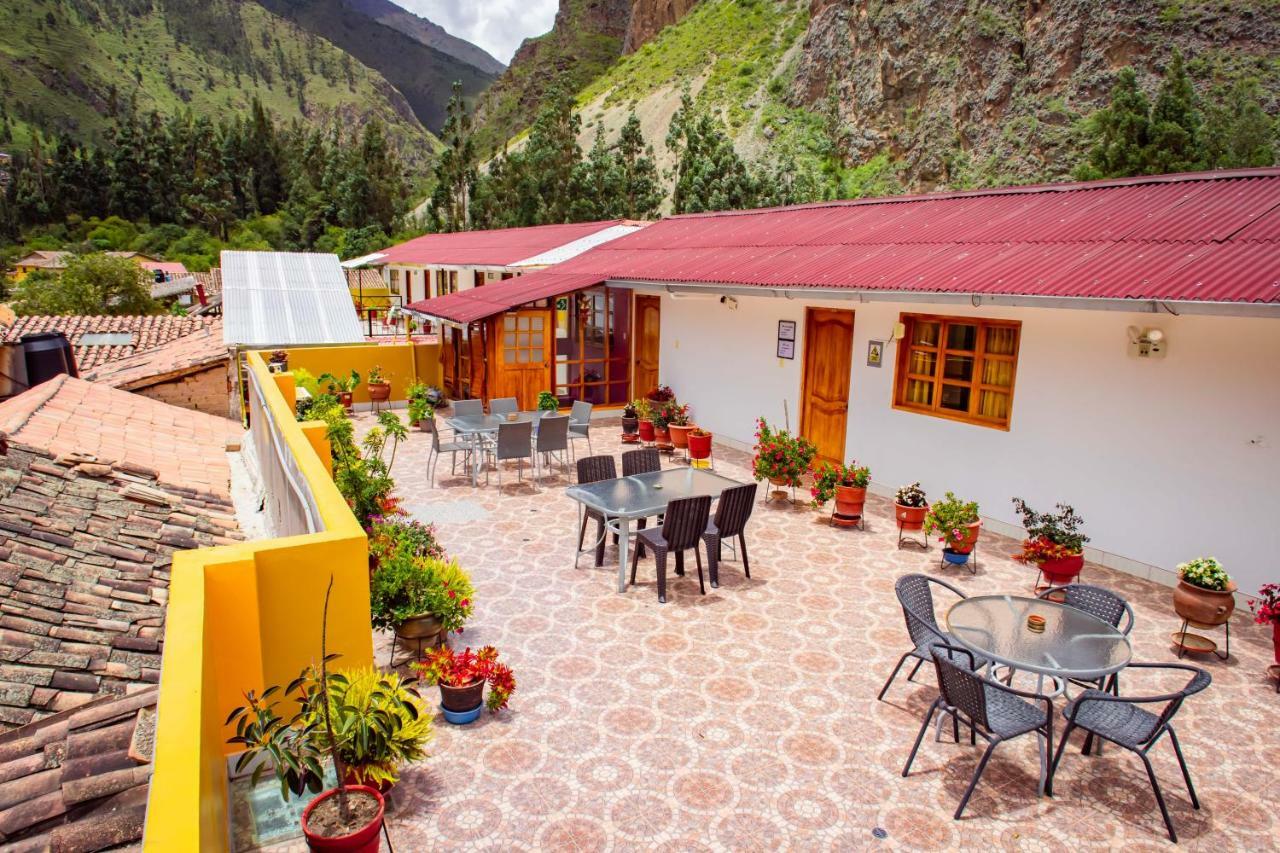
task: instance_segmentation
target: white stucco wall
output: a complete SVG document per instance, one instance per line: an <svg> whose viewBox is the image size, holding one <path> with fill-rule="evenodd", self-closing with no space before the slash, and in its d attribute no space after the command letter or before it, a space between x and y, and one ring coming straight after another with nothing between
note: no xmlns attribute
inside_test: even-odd
<svg viewBox="0 0 1280 853"><path fill-rule="evenodd" d="M1018 494L1039 510L1067 501L1084 517L1094 559L1169 584L1175 564L1204 553L1221 558L1244 592L1280 577L1275 561L1280 545L1280 326L1273 320L1048 309L983 308L740 297L735 311L712 299L663 297L660 375L694 411L695 420L723 438L750 445L757 415L782 423L784 399L798 429L806 305L854 309L854 346L846 456L870 465L879 491L919 479L931 497L949 490L980 503L982 514L996 523L1017 524L1009 498ZM883 368L866 366L867 341L887 340L902 311L1019 320L1023 322L1011 426L1008 432L892 409L896 345L887 345ZM1159 327L1167 334L1168 352L1164 360L1142 360L1128 356L1126 327ZM794 361L775 358L777 321L796 320L798 341Z"/></svg>

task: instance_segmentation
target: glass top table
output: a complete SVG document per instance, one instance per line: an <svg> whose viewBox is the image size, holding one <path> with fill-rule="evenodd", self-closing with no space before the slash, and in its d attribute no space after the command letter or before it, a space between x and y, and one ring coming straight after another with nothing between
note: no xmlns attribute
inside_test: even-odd
<svg viewBox="0 0 1280 853"><path fill-rule="evenodd" d="M604 516L607 530L619 534L619 559L618 592L625 592L627 567L631 542L631 520L661 515L671 501L684 498L707 496L717 499L723 491L743 484L703 469L673 468L569 487L566 491L567 496Z"/></svg>
<svg viewBox="0 0 1280 853"><path fill-rule="evenodd" d="M999 664L1045 676L1093 681L1119 671L1129 664L1132 654L1129 639L1115 627L1082 610L1052 601L1011 595L989 595L966 598L953 605L946 615L947 629L960 645ZM1043 633L1032 632L1027 626L1027 617L1034 614L1042 616L1046 624Z"/></svg>
<svg viewBox="0 0 1280 853"><path fill-rule="evenodd" d="M542 417L556 413L543 410L516 412L514 416L485 414L456 416L445 419L445 423L458 435L471 440L479 436L497 432L502 424L529 422L533 423L533 432L536 436L538 424ZM472 452L472 485L478 484L483 454L476 452Z"/></svg>

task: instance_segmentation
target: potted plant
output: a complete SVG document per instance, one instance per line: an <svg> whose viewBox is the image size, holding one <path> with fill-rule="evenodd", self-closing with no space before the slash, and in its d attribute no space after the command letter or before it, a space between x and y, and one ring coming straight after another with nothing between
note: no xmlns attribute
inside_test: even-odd
<svg viewBox="0 0 1280 853"><path fill-rule="evenodd" d="M387 402L391 395L391 382L385 378L381 365L375 365L370 371L366 380L370 401L376 403Z"/></svg>
<svg viewBox="0 0 1280 853"><path fill-rule="evenodd" d="M1249 603L1258 624L1270 624L1272 628L1274 660L1276 664L1280 666L1280 585L1274 584L1265 584L1259 589L1258 599Z"/></svg>
<svg viewBox="0 0 1280 853"><path fill-rule="evenodd" d="M798 487L817 453L816 446L805 438L791 436L788 430L776 430L760 417L757 422L755 453L753 459L753 473L756 480L768 479L775 486Z"/></svg>
<svg viewBox="0 0 1280 853"><path fill-rule="evenodd" d="M654 440L659 447L668 449L673 447L669 427L670 419L676 411L674 399L652 405L651 419L654 432Z"/></svg>
<svg viewBox="0 0 1280 853"><path fill-rule="evenodd" d="M560 406L558 398L550 391L543 391L539 392L536 405L539 411L550 412L558 412Z"/></svg>
<svg viewBox="0 0 1280 853"><path fill-rule="evenodd" d="M628 402L624 408L621 418L623 439L624 443L634 443L638 438L638 432L639 418L635 402Z"/></svg>
<svg viewBox="0 0 1280 853"><path fill-rule="evenodd" d="M900 531L913 531L922 529L929 506L925 492L918 481L911 484L900 487L895 494L895 515Z"/></svg>
<svg viewBox="0 0 1280 853"><path fill-rule="evenodd" d="M492 714L506 708L510 696L516 689L514 674L510 667L498 661L499 653L494 646L486 646L474 653L469 647L460 653L446 647L435 648L425 660L412 664L427 683L439 686L441 694L441 708L447 721L460 725L472 722L480 715L482 708L487 706ZM486 684L489 688L487 697L483 696Z"/></svg>
<svg viewBox="0 0 1280 853"><path fill-rule="evenodd" d="M813 507L822 507L828 500L836 499L832 522L838 526L850 526L859 522L863 516L866 497L866 491L870 478L870 472L868 466L859 466L855 461L845 465L837 465L830 463L822 463L813 469L814 483L811 490Z"/></svg>
<svg viewBox="0 0 1280 853"><path fill-rule="evenodd" d="M366 433L359 446L355 444L353 424L340 407L331 402L325 407L312 406L311 415L324 421L332 458L332 474L334 482L363 528L368 530L375 518L394 514L397 502L392 493L396 484L390 475L399 443L407 436L407 428L393 412L381 411L377 417L378 424ZM334 398L321 397L326 401Z"/></svg>
<svg viewBox="0 0 1280 853"><path fill-rule="evenodd" d="M403 547L382 557L370 583L371 622L374 628L392 629L399 639L416 643L426 639L437 640L444 634L452 632L461 633L465 622L472 614L474 589L468 576L454 560L447 560L440 556L418 555Z"/></svg>
<svg viewBox="0 0 1280 853"><path fill-rule="evenodd" d="M284 350L276 350L271 352L267 364L269 372L274 373L283 373L288 371L288 353Z"/></svg>
<svg viewBox="0 0 1280 853"><path fill-rule="evenodd" d="M645 399L638 399L631 404L635 407L638 420L638 434L641 442L651 443L657 440L653 420L653 406Z"/></svg>
<svg viewBox="0 0 1280 853"><path fill-rule="evenodd" d="M947 491L943 500L930 504L923 529L926 534L939 533L939 540L943 545L943 559L952 564L961 565L966 563L976 544L981 527L977 503L958 499L953 492Z"/></svg>
<svg viewBox="0 0 1280 853"><path fill-rule="evenodd" d="M680 449L688 449L688 436L694 427L689 418L689 408L687 404L680 404L673 400L665 404L667 427L671 437L671 442L674 447Z"/></svg>
<svg viewBox="0 0 1280 853"><path fill-rule="evenodd" d="M429 387L421 383L416 383L409 387L407 394L408 404L408 416L410 423L417 425L420 430L427 432L430 428L430 421L435 412L435 407L429 396Z"/></svg>
<svg viewBox="0 0 1280 853"><path fill-rule="evenodd" d="M407 553L414 557L433 557L442 560L445 556L444 549L437 540L434 525L413 521L405 521L395 516L387 518L375 516L368 531L368 537L371 572L376 569L383 559L397 553Z"/></svg>
<svg viewBox="0 0 1280 853"><path fill-rule="evenodd" d="M335 396L344 409L350 411L353 404L353 392L360 383L361 379L356 371L352 370L349 376L340 378L330 373L324 373L319 377L319 381L327 383L328 393Z"/></svg>
<svg viewBox="0 0 1280 853"><path fill-rule="evenodd" d="M236 734L227 741L245 747L234 766L238 774L255 762L250 783L256 787L264 772L271 769L280 784L282 800L307 791L316 794L302 814L302 829L311 850L378 852L386 801L376 787L349 784L340 746L342 729L336 729L329 690L335 683L327 666L337 655L327 655L327 612L334 579L331 575L325 598L321 637L321 654L318 678L311 666L283 690L278 686L268 687L260 695L251 690L245 693L246 704L232 710L225 723L236 725ZM327 752L333 763L338 786L322 792L324 772L321 762ZM277 711L281 701L290 697L297 699L297 710L286 719ZM373 713L355 714L348 721L359 719L361 726L383 724ZM308 693L302 689L310 683L314 688Z"/></svg>
<svg viewBox="0 0 1280 853"><path fill-rule="evenodd" d="M711 457L713 436L711 432L695 425L688 434L688 452L691 459L696 460L703 460Z"/></svg>
<svg viewBox="0 0 1280 853"><path fill-rule="evenodd" d="M646 398L655 408L660 405L675 399L675 393L669 386L663 385L659 385L647 394Z"/></svg>
<svg viewBox="0 0 1280 853"><path fill-rule="evenodd" d="M1049 585L1054 586L1069 584L1077 578L1083 566L1083 545L1090 539L1079 531L1084 521L1070 505L1058 503L1054 513L1037 513L1020 498L1014 498L1013 503L1027 533L1021 553L1014 558L1026 563L1036 565Z"/></svg>
<svg viewBox="0 0 1280 853"><path fill-rule="evenodd" d="M1230 619L1235 607L1234 593L1237 588L1219 561L1212 557L1199 557L1177 566L1179 579L1173 595L1174 607L1177 614L1189 622L1206 627L1222 625Z"/></svg>

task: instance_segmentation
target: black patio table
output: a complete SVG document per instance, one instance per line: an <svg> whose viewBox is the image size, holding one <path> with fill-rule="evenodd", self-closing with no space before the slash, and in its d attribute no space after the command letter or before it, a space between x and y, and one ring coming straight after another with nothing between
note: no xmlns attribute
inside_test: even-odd
<svg viewBox="0 0 1280 853"><path fill-rule="evenodd" d="M477 485L483 455L480 451L478 440L483 436L497 432L501 424L506 423L532 422L535 436L539 421L544 416L551 413L545 410L516 412L514 416L489 414L456 416L446 419L445 423L458 435L476 443L476 451L471 454L473 458L472 469L472 484Z"/></svg>
<svg viewBox="0 0 1280 853"><path fill-rule="evenodd" d="M626 592L626 579L631 543L631 521L663 514L671 501L684 498L706 496L716 499L725 491L742 483L703 469L673 468L569 487L566 491L567 496L589 508L598 511L605 519L606 532L618 533L619 540L618 593ZM717 586L717 578L712 576L712 585Z"/></svg>

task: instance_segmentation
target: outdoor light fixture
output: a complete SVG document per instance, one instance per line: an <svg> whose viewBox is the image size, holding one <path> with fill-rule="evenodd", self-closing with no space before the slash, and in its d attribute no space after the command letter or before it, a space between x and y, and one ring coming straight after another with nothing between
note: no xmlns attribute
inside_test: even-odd
<svg viewBox="0 0 1280 853"><path fill-rule="evenodd" d="M732 296L721 295L719 299L720 303L731 310L737 310L738 306L738 300Z"/></svg>
<svg viewBox="0 0 1280 853"><path fill-rule="evenodd" d="M1150 328L1142 329L1136 326L1129 326L1127 329L1129 354L1134 357L1141 358L1163 358L1166 354L1168 345L1163 330L1156 328Z"/></svg>

